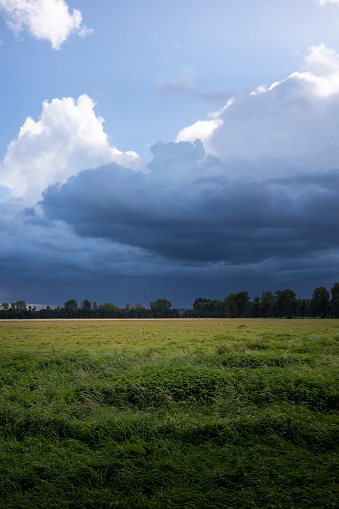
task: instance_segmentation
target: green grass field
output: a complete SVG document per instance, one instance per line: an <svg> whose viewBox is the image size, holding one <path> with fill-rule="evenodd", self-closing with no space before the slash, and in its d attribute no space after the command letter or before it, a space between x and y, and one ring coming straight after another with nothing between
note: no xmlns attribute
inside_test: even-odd
<svg viewBox="0 0 339 509"><path fill-rule="evenodd" d="M0 508L94 508L230 508L234 509L267 508L339 508L339 383L339 320L182 319L178 320L112 320L0 321Z"/></svg>

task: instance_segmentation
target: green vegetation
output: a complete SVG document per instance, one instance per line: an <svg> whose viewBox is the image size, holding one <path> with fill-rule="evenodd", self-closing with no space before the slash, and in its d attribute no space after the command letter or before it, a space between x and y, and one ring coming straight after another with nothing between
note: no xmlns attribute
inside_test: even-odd
<svg viewBox="0 0 339 509"><path fill-rule="evenodd" d="M339 318L339 283L334 283L330 294L325 287L316 288L311 299L297 299L294 291L289 289L283 290L277 290L274 295L271 291L263 292L262 297L256 296L252 302L246 290L226 296L223 301L207 299L199 297L194 301L192 309L183 310L183 315L177 309L173 308L171 302L166 299L159 298L151 302L149 309L145 308L139 303L132 305L126 304L125 308L120 308L112 302L98 305L94 302L92 303L86 299L82 302L79 308L76 299L71 299L65 302L64 307L57 306L54 310L48 305L43 309L37 310L35 306L26 306L25 301L12 302L10 306L7 302L0 303L0 319L62 319L93 318L97 319L114 318L178 318L182 317L187 318L333 318Z"/></svg>
<svg viewBox="0 0 339 509"><path fill-rule="evenodd" d="M337 508L339 504L339 442L338 438L339 378L338 364L339 342L339 321L329 319L309 320L238 319L158 320L0 321L0 508L100 509L105 508L268 508Z"/></svg>

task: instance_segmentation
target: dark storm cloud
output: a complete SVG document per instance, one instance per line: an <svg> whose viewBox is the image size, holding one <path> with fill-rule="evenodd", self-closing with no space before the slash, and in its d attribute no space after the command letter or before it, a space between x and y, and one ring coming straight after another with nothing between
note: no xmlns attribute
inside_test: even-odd
<svg viewBox="0 0 339 509"><path fill-rule="evenodd" d="M194 264L216 262L231 264L254 264L270 258L305 258L339 248L339 232L337 226L339 210L339 174L336 170L281 179L251 181L245 178L231 179L222 175L214 161L207 159L202 161L203 147L198 140L194 145L186 142L154 145L150 175L133 172L114 164L84 171L64 184L51 186L45 191L42 206L47 217L52 220L62 220L71 225L75 233L83 237L102 237L126 245L137 247L164 258Z"/></svg>

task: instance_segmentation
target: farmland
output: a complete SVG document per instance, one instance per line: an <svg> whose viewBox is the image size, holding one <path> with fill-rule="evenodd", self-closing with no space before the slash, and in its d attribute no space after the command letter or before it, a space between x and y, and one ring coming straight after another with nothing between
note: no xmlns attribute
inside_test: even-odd
<svg viewBox="0 0 339 509"><path fill-rule="evenodd" d="M339 321L331 319L315 320L243 319L196 319L160 320L82 320L0 321L0 506L6 508L190 508L334 508L339 506L339 442L338 437L339 377L338 364L339 342Z"/></svg>

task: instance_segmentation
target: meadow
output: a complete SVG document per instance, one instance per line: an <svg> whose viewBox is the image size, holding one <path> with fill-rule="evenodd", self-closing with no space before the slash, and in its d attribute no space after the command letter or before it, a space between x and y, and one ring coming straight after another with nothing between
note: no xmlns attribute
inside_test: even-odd
<svg viewBox="0 0 339 509"><path fill-rule="evenodd" d="M266 509L339 508L339 383L338 359L339 347L339 320L331 319L211 319L145 320L82 320L0 321L0 508L22 509L187 508Z"/></svg>

